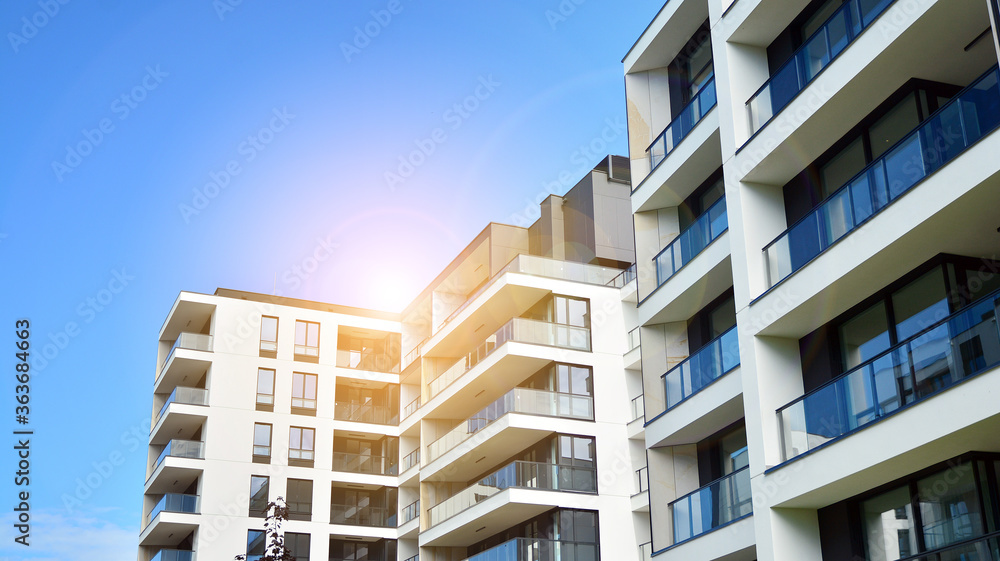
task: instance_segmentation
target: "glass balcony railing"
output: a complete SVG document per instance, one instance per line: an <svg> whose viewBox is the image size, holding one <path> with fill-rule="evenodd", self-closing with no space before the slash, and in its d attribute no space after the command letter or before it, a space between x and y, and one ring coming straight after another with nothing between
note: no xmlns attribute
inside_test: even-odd
<svg viewBox="0 0 1000 561"><path fill-rule="evenodd" d="M594 420L593 398L589 396L561 393L525 388L514 388L471 417L461 423L443 436L430 443L427 448L427 461L433 461L467 440L474 434L508 413L516 413L572 419Z"/></svg>
<svg viewBox="0 0 1000 561"><path fill-rule="evenodd" d="M334 417L337 420L358 422L393 426L398 425L399 415L398 410L394 410L388 407L374 405L370 403L340 402L335 402Z"/></svg>
<svg viewBox="0 0 1000 561"><path fill-rule="evenodd" d="M419 561L419 554L417 554L405 560L406 561Z"/></svg>
<svg viewBox="0 0 1000 561"><path fill-rule="evenodd" d="M475 349L460 359L452 366L429 383L430 397L436 395L508 341L553 346L590 352L591 348L590 329L523 318L513 318L488 338Z"/></svg>
<svg viewBox="0 0 1000 561"><path fill-rule="evenodd" d="M654 257L654 262L658 286L662 285L680 269L692 260L728 229L728 220L726 202L724 197L717 201L707 210L690 226Z"/></svg>
<svg viewBox="0 0 1000 561"><path fill-rule="evenodd" d="M752 513L752 500L749 467L745 467L670 503L673 520L674 545L708 532Z"/></svg>
<svg viewBox="0 0 1000 561"><path fill-rule="evenodd" d="M420 503L419 499L403 508L402 513L402 525L412 520L419 518L420 512Z"/></svg>
<svg viewBox="0 0 1000 561"><path fill-rule="evenodd" d="M896 0L848 0L780 67L750 99L747 103L751 134L756 133L787 105L865 29Z"/></svg>
<svg viewBox="0 0 1000 561"><path fill-rule="evenodd" d="M778 410L785 460L793 458L891 414L908 405L919 402L966 379L1000 364L1000 332L996 321L1000 311L1000 290L983 298L860 365Z"/></svg>
<svg viewBox="0 0 1000 561"><path fill-rule="evenodd" d="M355 525L359 526L393 528L397 527L396 520L396 507L391 508L342 504L331 504L331 524Z"/></svg>
<svg viewBox="0 0 1000 561"><path fill-rule="evenodd" d="M175 439L168 442L157 458L154 462L152 467L154 469L162 463L167 456L186 458L204 459L204 443L200 441L179 440Z"/></svg>
<svg viewBox="0 0 1000 561"><path fill-rule="evenodd" d="M595 468L578 467L536 462L514 461L463 490L432 507L428 512L430 526L436 525L509 488L514 488L597 493L597 476Z"/></svg>
<svg viewBox="0 0 1000 561"><path fill-rule="evenodd" d="M644 394L640 394L640 395L632 399L631 404L631 421L633 422L644 418Z"/></svg>
<svg viewBox="0 0 1000 561"><path fill-rule="evenodd" d="M177 494L165 494L152 508L145 519L145 526L154 520L159 513L164 511L169 512L199 514L199 496L195 495Z"/></svg>
<svg viewBox="0 0 1000 561"><path fill-rule="evenodd" d="M717 99L714 76L706 82L692 99L668 125L665 129L651 144L646 151L650 161L650 168L651 172L674 150L716 104Z"/></svg>
<svg viewBox="0 0 1000 561"><path fill-rule="evenodd" d="M577 542L531 538L515 538L465 559L464 561L597 561L599 557L599 547L596 543Z"/></svg>
<svg viewBox="0 0 1000 561"><path fill-rule="evenodd" d="M386 457L366 454L339 452L334 452L332 462L332 470L336 471L362 474L385 475L398 475L398 466L394 463L390 463L390 459Z"/></svg>
<svg viewBox="0 0 1000 561"><path fill-rule="evenodd" d="M195 552L188 550L182 550L162 549L152 556L149 561L195 561Z"/></svg>
<svg viewBox="0 0 1000 561"><path fill-rule="evenodd" d="M498 279L508 272L579 282L589 284L605 286L614 281L622 273L620 269L576 262L564 261L535 255L517 254L512 260L487 282L464 299L436 329L439 330L449 323L475 300L479 295L483 293Z"/></svg>
<svg viewBox="0 0 1000 561"><path fill-rule="evenodd" d="M793 273L897 199L922 180L951 161L967 148L1000 125L1000 94L997 71L996 66L951 100L808 214L790 227L764 249L769 287L773 286Z"/></svg>
<svg viewBox="0 0 1000 561"><path fill-rule="evenodd" d="M404 473L411 468L419 466L420 462L420 448L414 450L402 458L401 463L400 473Z"/></svg>
<svg viewBox="0 0 1000 561"><path fill-rule="evenodd" d="M628 332L627 337L627 352L630 352L640 346L640 329L641 328L637 327Z"/></svg>
<svg viewBox="0 0 1000 561"><path fill-rule="evenodd" d="M987 535L964 541L942 548L903 558L898 561L1000 561L1000 532Z"/></svg>
<svg viewBox="0 0 1000 561"><path fill-rule="evenodd" d="M639 557L640 561L652 561L652 542L646 542L639 545Z"/></svg>
<svg viewBox="0 0 1000 561"><path fill-rule="evenodd" d="M707 344L663 375L667 411L692 395L700 391L738 366L740 362L738 335L737 328L733 327Z"/></svg>
<svg viewBox="0 0 1000 561"><path fill-rule="evenodd" d="M212 352L213 348L213 338L211 335L182 332L178 336L160 367L161 370L169 361L177 349L185 349Z"/></svg>
<svg viewBox="0 0 1000 561"><path fill-rule="evenodd" d="M174 403L196 405L208 405L208 390L199 388L183 387L178 386L174 389L161 407L154 423L159 421L165 413L170 404Z"/></svg>
<svg viewBox="0 0 1000 561"><path fill-rule="evenodd" d="M400 373L400 360L398 354L394 355L386 352L379 352L373 349L356 350L342 349L337 350L336 366L344 368L384 373Z"/></svg>

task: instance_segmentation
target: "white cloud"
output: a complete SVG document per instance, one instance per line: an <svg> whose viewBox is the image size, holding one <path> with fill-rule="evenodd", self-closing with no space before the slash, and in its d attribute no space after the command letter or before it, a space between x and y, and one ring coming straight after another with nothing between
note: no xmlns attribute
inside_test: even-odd
<svg viewBox="0 0 1000 561"><path fill-rule="evenodd" d="M123 527L106 519L111 514L111 510L92 510L71 515L61 510L44 509L31 512L29 546L25 547L12 541L16 535L9 537L2 546L0 561L30 560L37 561L134 561L137 557L139 531L138 524L130 528ZM14 516L10 513L0 516L0 525L13 532Z"/></svg>

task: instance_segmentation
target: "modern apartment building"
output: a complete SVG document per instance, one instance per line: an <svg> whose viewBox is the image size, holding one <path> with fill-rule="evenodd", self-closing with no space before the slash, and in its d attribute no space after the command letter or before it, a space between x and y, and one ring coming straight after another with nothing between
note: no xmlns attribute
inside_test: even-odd
<svg viewBox="0 0 1000 561"><path fill-rule="evenodd" d="M999 560L1000 552L1000 338L997 321L1000 298L1000 98L995 0L669 0L624 58L638 285L636 324L640 333L652 557L665 560L872 561Z"/></svg>
<svg viewBox="0 0 1000 561"><path fill-rule="evenodd" d="M625 324L636 324L633 239L627 159L609 156L564 196L550 196L540 204L539 217L529 228L490 223L403 313L394 314L224 289L211 295L181 292L160 329L139 561L224 560L245 552L250 560L264 553L264 508L268 501L284 496L291 514L283 527L285 542L297 560L403 561L508 560L512 561L639 560L637 543L650 541L641 406L637 340L628 338Z"/></svg>

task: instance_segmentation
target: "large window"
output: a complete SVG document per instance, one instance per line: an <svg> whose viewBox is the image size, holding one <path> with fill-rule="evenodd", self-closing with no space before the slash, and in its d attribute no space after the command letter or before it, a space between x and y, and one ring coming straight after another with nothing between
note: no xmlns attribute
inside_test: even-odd
<svg viewBox="0 0 1000 561"><path fill-rule="evenodd" d="M254 425L253 442L253 462L260 463L269 463L271 452L271 432L272 426L269 424L257 423Z"/></svg>
<svg viewBox="0 0 1000 561"><path fill-rule="evenodd" d="M278 318L267 316L262 316L260 338L260 356L275 358L277 349L277 340Z"/></svg>
<svg viewBox="0 0 1000 561"><path fill-rule="evenodd" d="M309 561L310 541L310 535L302 533L285 532L284 537L284 544L291 554L295 561Z"/></svg>
<svg viewBox="0 0 1000 561"><path fill-rule="evenodd" d="M820 509L818 514L824 558L848 558L872 561L893 561L927 553L927 559L978 560L986 544L975 542L979 538L996 532L1000 514L997 507L997 469L1000 465L997 454L969 454L911 475L843 502ZM938 556L931 552L947 549Z"/></svg>
<svg viewBox="0 0 1000 561"><path fill-rule="evenodd" d="M670 64L668 69L673 87L670 92L671 100L671 111L673 115L679 114L682 108L693 99L698 92L714 75L710 30L707 20L693 36Z"/></svg>
<svg viewBox="0 0 1000 561"><path fill-rule="evenodd" d="M274 397L274 388L275 372L273 369L259 368L258 371L256 397L256 406L257 410L273 411Z"/></svg>
<svg viewBox="0 0 1000 561"><path fill-rule="evenodd" d="M292 413L307 414L315 415L317 404L316 400L317 392L317 375L293 372L292 377L291 408Z"/></svg>
<svg viewBox="0 0 1000 561"><path fill-rule="evenodd" d="M305 360L311 362L317 362L319 355L319 332L320 324L318 323L297 320L295 326L295 333L294 354L296 360Z"/></svg>
<svg viewBox="0 0 1000 561"><path fill-rule="evenodd" d="M269 477L253 475L250 482L249 516L254 517L262 518L266 517L267 505L269 501Z"/></svg>
<svg viewBox="0 0 1000 561"><path fill-rule="evenodd" d="M286 504L288 508L288 516L290 520L311 520L312 506L312 496L313 484L312 480L291 479L287 479L287 493Z"/></svg>
<svg viewBox="0 0 1000 561"><path fill-rule="evenodd" d="M289 438L289 450L288 454L289 464L301 466L312 467L314 456L314 451L315 429L302 427L290 427Z"/></svg>

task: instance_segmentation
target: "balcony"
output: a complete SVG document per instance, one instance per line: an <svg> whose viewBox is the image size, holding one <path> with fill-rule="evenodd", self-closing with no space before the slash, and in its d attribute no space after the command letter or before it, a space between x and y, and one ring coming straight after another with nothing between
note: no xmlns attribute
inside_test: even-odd
<svg viewBox="0 0 1000 561"><path fill-rule="evenodd" d="M594 420L593 398L587 396L568 394L525 388L514 388L474 415L461 423L443 436L430 443L427 448L429 462L435 460L464 442L476 433L494 421L509 413L516 413L573 419Z"/></svg>
<svg viewBox="0 0 1000 561"><path fill-rule="evenodd" d="M195 405L208 405L208 392L206 389L186 387L176 387L167 398L157 414L155 425L164 416L169 406L173 403Z"/></svg>
<svg viewBox="0 0 1000 561"><path fill-rule="evenodd" d="M144 527L148 526L161 512L169 512L195 514L199 514L199 496L195 495L177 494L166 494L154 505L144 520Z"/></svg>
<svg viewBox="0 0 1000 561"><path fill-rule="evenodd" d="M942 320L778 410L778 417L784 457L786 461L838 439L939 393L965 380L987 371L1000 364L1000 333L997 322L1000 311L1000 291L996 291Z"/></svg>
<svg viewBox="0 0 1000 561"><path fill-rule="evenodd" d="M396 528L396 509L383 507L336 504L331 504L331 515L330 520L331 524L339 524L372 527Z"/></svg>
<svg viewBox="0 0 1000 561"><path fill-rule="evenodd" d="M404 473L412 468L420 465L420 449L418 448L403 457L401 461L400 473Z"/></svg>
<svg viewBox="0 0 1000 561"><path fill-rule="evenodd" d="M161 549L152 557L151 557L149 561L195 561L195 552L188 550Z"/></svg>
<svg viewBox="0 0 1000 561"><path fill-rule="evenodd" d="M607 286L611 286L617 288L623 288L632 282L636 280L637 272L637 267L635 262L626 269L622 271L610 281L606 283Z"/></svg>
<svg viewBox="0 0 1000 561"><path fill-rule="evenodd" d="M752 514L752 501L749 466L736 471L676 500L669 505L672 513L674 546L726 525Z"/></svg>
<svg viewBox="0 0 1000 561"><path fill-rule="evenodd" d="M370 403L340 402L335 402L334 418L335 420L395 426L398 425L399 415L398 411L382 406L377 406Z"/></svg>
<svg viewBox="0 0 1000 561"><path fill-rule="evenodd" d="M338 349L337 352L336 366L343 368L366 371L384 373L393 373L398 374L400 371L400 361L398 356L387 352L378 352L373 349L356 350Z"/></svg>
<svg viewBox="0 0 1000 561"><path fill-rule="evenodd" d="M152 470L155 470L168 457L173 457L203 459L205 458L204 451L204 443L199 441L179 440L171 440L165 446L152 465Z"/></svg>
<svg viewBox="0 0 1000 561"><path fill-rule="evenodd" d="M849 0L830 17L767 81L746 103L749 119L751 135L756 133L787 105L821 72L890 6L895 0Z"/></svg>
<svg viewBox="0 0 1000 561"><path fill-rule="evenodd" d="M596 469L535 462L515 461L501 468L465 489L432 507L428 512L430 526L435 526L509 488L597 493L597 480Z"/></svg>
<svg viewBox="0 0 1000 561"><path fill-rule="evenodd" d="M737 328L733 327L707 344L662 376L664 382L667 411L706 387L740 365L739 345Z"/></svg>
<svg viewBox="0 0 1000 561"><path fill-rule="evenodd" d="M665 283L680 269L696 257L707 247L720 236L728 230L728 218L725 198L721 198L706 211L690 226L654 257L654 261L658 287Z"/></svg>
<svg viewBox="0 0 1000 561"><path fill-rule="evenodd" d="M650 145L645 151L650 161L650 174L688 135L710 110L716 106L717 97L714 77L706 82L692 99L668 125L665 129ZM641 181L633 189L637 188Z"/></svg>
<svg viewBox="0 0 1000 561"><path fill-rule="evenodd" d="M591 350L590 330L586 328L553 323L517 317L512 319L465 356L461 358L452 366L428 383L431 399L452 383L490 355L493 351L509 341L532 344L552 346L587 352Z"/></svg>
<svg viewBox="0 0 1000 561"><path fill-rule="evenodd" d="M467 558L463 561L596 561L599 557L599 548L597 544L533 538L516 538Z"/></svg>
<svg viewBox="0 0 1000 561"><path fill-rule="evenodd" d="M361 474L394 476L398 474L398 467L394 464L390 465L390 461L387 457L365 454L338 452L334 452L332 462L332 470L337 471Z"/></svg>
<svg viewBox="0 0 1000 561"><path fill-rule="evenodd" d="M402 524L404 524L411 521L411 520L418 519L420 515L420 503L419 499L403 508L402 513Z"/></svg>
<svg viewBox="0 0 1000 561"><path fill-rule="evenodd" d="M421 405L421 399L419 395L418 397L413 400L405 406L404 406L401 420L405 420L419 409Z"/></svg>
<svg viewBox="0 0 1000 561"><path fill-rule="evenodd" d="M641 394L631 400L631 423L645 418L644 407L644 394Z"/></svg>
<svg viewBox="0 0 1000 561"><path fill-rule="evenodd" d="M160 367L161 373L163 369L173 356L177 349L184 349L209 352L213 352L213 338L211 335L182 332L178 336Z"/></svg>
<svg viewBox="0 0 1000 561"><path fill-rule="evenodd" d="M956 158L966 149L993 131L1000 123L1000 97L997 68L994 67L957 95L803 218L799 220L764 248L768 287L774 286L801 268L898 199L921 181Z"/></svg>

